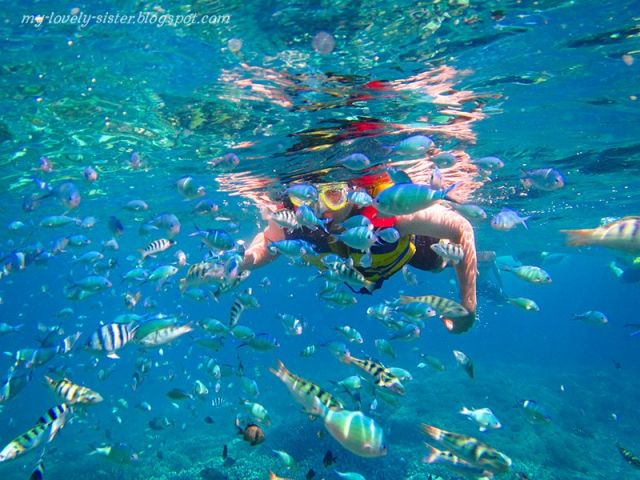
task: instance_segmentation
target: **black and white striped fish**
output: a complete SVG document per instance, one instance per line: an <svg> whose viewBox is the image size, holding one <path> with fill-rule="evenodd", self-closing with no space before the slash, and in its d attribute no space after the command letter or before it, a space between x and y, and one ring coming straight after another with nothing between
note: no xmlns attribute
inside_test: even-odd
<svg viewBox="0 0 640 480"><path fill-rule="evenodd" d="M244 305L240 299L237 297L231 307L229 320L229 324L230 328L234 327L239 323L240 317L242 313L245 309Z"/></svg>
<svg viewBox="0 0 640 480"><path fill-rule="evenodd" d="M101 402L103 399L100 394L86 387L75 384L66 378L59 380L55 380L45 375L45 380L49 386L53 389L56 394L68 404L71 405L78 403L83 404L95 404Z"/></svg>
<svg viewBox="0 0 640 480"><path fill-rule="evenodd" d="M63 428L71 411L70 407L66 403L62 403L47 410L47 412L38 419L38 425L44 425L51 428L48 441L51 442L55 437L58 431Z"/></svg>
<svg viewBox="0 0 640 480"><path fill-rule="evenodd" d="M293 230L300 227L298 219L294 211L288 209L284 209L273 213L270 216L271 220L272 220L281 227L286 228Z"/></svg>
<svg viewBox="0 0 640 480"><path fill-rule="evenodd" d="M46 441L49 430L49 425L41 424L39 423L10 442L0 451L0 462L2 462L14 459L36 448Z"/></svg>
<svg viewBox="0 0 640 480"><path fill-rule="evenodd" d="M238 294L231 307L229 323L230 328L234 327L238 324L241 315L244 310L250 308L258 308L259 304L257 300L253 296L251 287L244 292Z"/></svg>
<svg viewBox="0 0 640 480"><path fill-rule="evenodd" d="M89 340L87 345L89 349L96 351L102 351L107 352L107 357L114 359L120 359L116 351L125 346L133 337L138 327L132 323L128 324L112 323L99 327L92 335Z"/></svg>
<svg viewBox="0 0 640 480"><path fill-rule="evenodd" d="M189 288L210 284L218 284L224 281L225 272L223 265L211 262L200 262L190 266L185 277L180 280L180 289L182 293Z"/></svg>
<svg viewBox="0 0 640 480"><path fill-rule="evenodd" d="M454 265L456 265L464 259L464 252L462 246L459 244L453 243L442 239L439 243L432 244L430 247L435 253L446 261Z"/></svg>
<svg viewBox="0 0 640 480"><path fill-rule="evenodd" d="M44 478L45 469L44 462L43 458L41 457L39 461L29 478L29 480L43 480Z"/></svg>
<svg viewBox="0 0 640 480"><path fill-rule="evenodd" d="M177 243L173 240L162 238L161 239L155 240L148 244L144 249L140 250L141 256L141 262L145 260L149 256L155 255L162 252L167 250Z"/></svg>
<svg viewBox="0 0 640 480"><path fill-rule="evenodd" d="M14 459L36 448L45 442L51 442L55 437L57 433L64 425L70 412L69 407L64 403L51 408L42 416L39 419L35 426L20 435L6 445L0 452L0 463L6 461Z"/></svg>

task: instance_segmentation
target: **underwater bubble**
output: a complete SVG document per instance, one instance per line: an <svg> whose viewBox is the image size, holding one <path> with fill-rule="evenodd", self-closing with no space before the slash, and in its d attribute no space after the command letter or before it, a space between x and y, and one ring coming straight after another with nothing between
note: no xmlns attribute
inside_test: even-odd
<svg viewBox="0 0 640 480"><path fill-rule="evenodd" d="M232 53L237 53L241 50L243 45L243 41L241 39L233 38L228 41L227 46Z"/></svg>
<svg viewBox="0 0 640 480"><path fill-rule="evenodd" d="M321 31L316 34L313 39L312 44L315 51L322 55L327 55L331 53L334 49L335 45L335 40L333 36L327 32Z"/></svg>

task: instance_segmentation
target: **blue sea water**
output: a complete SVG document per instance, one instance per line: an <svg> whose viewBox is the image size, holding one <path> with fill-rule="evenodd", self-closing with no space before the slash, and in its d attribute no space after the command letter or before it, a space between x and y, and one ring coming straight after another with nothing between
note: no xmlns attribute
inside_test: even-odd
<svg viewBox="0 0 640 480"><path fill-rule="evenodd" d="M1 235L0 322L24 327L0 337L0 352L40 347L47 327L61 327L54 344L77 331L82 335L73 349L36 368L18 367L32 379L23 390L0 404L0 448L30 428L46 410L58 402L43 376L68 377L101 393L103 403L78 409L43 454L47 479L263 479L272 471L285 478L339 478L335 472L358 472L368 479L461 478L445 466L426 464L422 423L476 437L512 458L511 469L496 479L627 479L639 474L619 453L617 444L640 454L638 426L638 337L629 336L638 320L638 283L621 281L610 269L611 262L630 263L635 255L596 247L568 248L562 229L589 228L640 212L639 5L633 1L345 2L154 2L104 0L93 2L5 2L0 17L0 227ZM175 251L185 251L189 265L201 261L208 252L191 233L198 227L223 229L247 244L266 225L264 205L292 181L344 179L355 175L335 166L345 153L364 151L376 162L431 172L432 164L424 153L406 161L392 147L414 134L430 135L437 149L461 151L470 159L498 156L506 165L480 181L475 172L462 177L477 187L466 200L484 207L490 218L506 206L531 219L509 232L495 231L486 220L474 223L477 251L494 251L500 260L544 267L554 280L549 285L531 285L507 272L500 274L505 295L534 299L541 311L523 311L495 296L496 277L480 268L477 319L469 333L451 334L436 317L428 320L417 340L393 343L397 358L381 355L373 342L392 333L366 313L368 308L404 294L460 298L453 268L436 274L413 269L419 284L409 286L399 272L371 295L357 295L357 305L333 308L318 296L322 284L316 267L291 265L283 257L256 271L234 289L198 301L181 294L178 280L186 275L186 266L165 286L121 282L121 276L137 265L140 249L167 232L142 230L160 214L173 213L182 225L173 248L145 261L145 269L176 262ZM278 361L376 420L385 433L388 455L368 460L348 452L329 435L318 418L312 422L270 370ZM179 324L192 324L194 331L160 348L129 343L116 361L83 348L94 331L123 313L177 315ZM365 343L348 345L351 354L409 370L405 395L390 404L364 386L360 407L334 383L360 371L337 360L327 344L346 341L335 329L348 324L362 333ZM257 352L228 335L217 352L201 345L209 335L198 324L207 317L227 322L236 295L250 288L261 306L243 311L240 324L278 339L278 349ZM81 300L68 299L69 286L95 271L73 260L94 249L114 261L102 271L113 287ZM264 443L253 447L239 437L234 421L251 422L242 399L258 402L270 412ZM523 189L520 169L556 168L565 176L565 187L554 192ZM1 479L28 479L44 447L0 465ZM463 408L492 408L503 428L485 433L457 412ZM43 217L59 215L97 219L94 228L39 226ZM552 421L543 425L528 422L519 405L526 398L546 407ZM137 458L127 463L91 454L97 447L122 445ZM185 200L175 183L187 175L206 190L206 196ZM277 314L297 315L304 323L302 336L286 336ZM53 243L74 234L86 235L92 244L54 252ZM210 390L204 397L176 400L166 394L175 387L191 394L198 379ZM604 311L610 323L598 326L572 319L588 309ZM452 350L463 350L475 363L475 378L471 380L455 362ZM71 180L82 198L74 209L58 188ZM245 377L256 381L260 393L253 397L241 385L240 364ZM193 211L204 197L220 208L207 216ZM297 465L288 469L271 451L284 450L294 457ZM136 198L146 201L150 209L135 213L122 207ZM447 368L442 373L424 365L426 354L440 359ZM239 164L213 167L210 162L233 152ZM16 360L2 355L0 369L4 381ZM151 367L134 391L134 375L144 361ZM141 291L139 304L128 310L122 297ZM125 231L116 236L109 226L112 215L121 221ZM91 165L99 175L95 182L84 180L82 170ZM148 422L166 416L169 427L153 430ZM327 469L321 461L328 449L339 459ZM299 355L307 345L316 345L317 353L309 358ZM115 236L120 248L112 251L103 245ZM48 198L34 178L54 189ZM53 164L53 171L42 171L42 156ZM212 364L223 367L223 377L212 376ZM143 162L139 169L130 163L134 152ZM234 464L221 459L224 444ZM455 175L443 168L444 181Z"/></svg>

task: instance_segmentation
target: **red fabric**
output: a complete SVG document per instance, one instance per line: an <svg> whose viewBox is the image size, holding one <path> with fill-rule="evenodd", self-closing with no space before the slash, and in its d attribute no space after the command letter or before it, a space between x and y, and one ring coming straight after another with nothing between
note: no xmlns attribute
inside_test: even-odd
<svg viewBox="0 0 640 480"><path fill-rule="evenodd" d="M359 121L351 124L349 128L358 132L366 132L372 130L378 130L384 127L386 125L382 122L368 121Z"/></svg>
<svg viewBox="0 0 640 480"><path fill-rule="evenodd" d="M373 80L363 85L363 88L368 88L378 90L384 90L388 89L388 83L384 81L377 80Z"/></svg>
<svg viewBox="0 0 640 480"><path fill-rule="evenodd" d="M363 207L359 213L369 219L372 223L374 227L379 228L387 228L395 226L396 222L396 217L385 217L379 216L378 217L379 213L375 207L370 206Z"/></svg>
<svg viewBox="0 0 640 480"><path fill-rule="evenodd" d="M352 178L351 183L355 186L363 188L368 188L381 183L391 182L391 179L386 171L382 172L368 175L361 176L353 179Z"/></svg>

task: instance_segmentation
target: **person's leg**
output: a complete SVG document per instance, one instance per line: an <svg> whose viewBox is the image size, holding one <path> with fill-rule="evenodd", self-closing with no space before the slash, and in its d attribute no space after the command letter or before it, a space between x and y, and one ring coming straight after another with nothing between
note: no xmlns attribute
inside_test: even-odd
<svg viewBox="0 0 640 480"><path fill-rule="evenodd" d="M413 214L398 216L396 226L401 235L416 235L427 236L440 239L447 239L454 243L460 244L464 253L464 259L455 267L460 290L460 303L471 313L466 319L445 319L445 324L450 331L459 332L468 330L474 322L477 303L476 291L477 269L477 261L474 232L471 223L455 211L442 204L437 203Z"/></svg>

